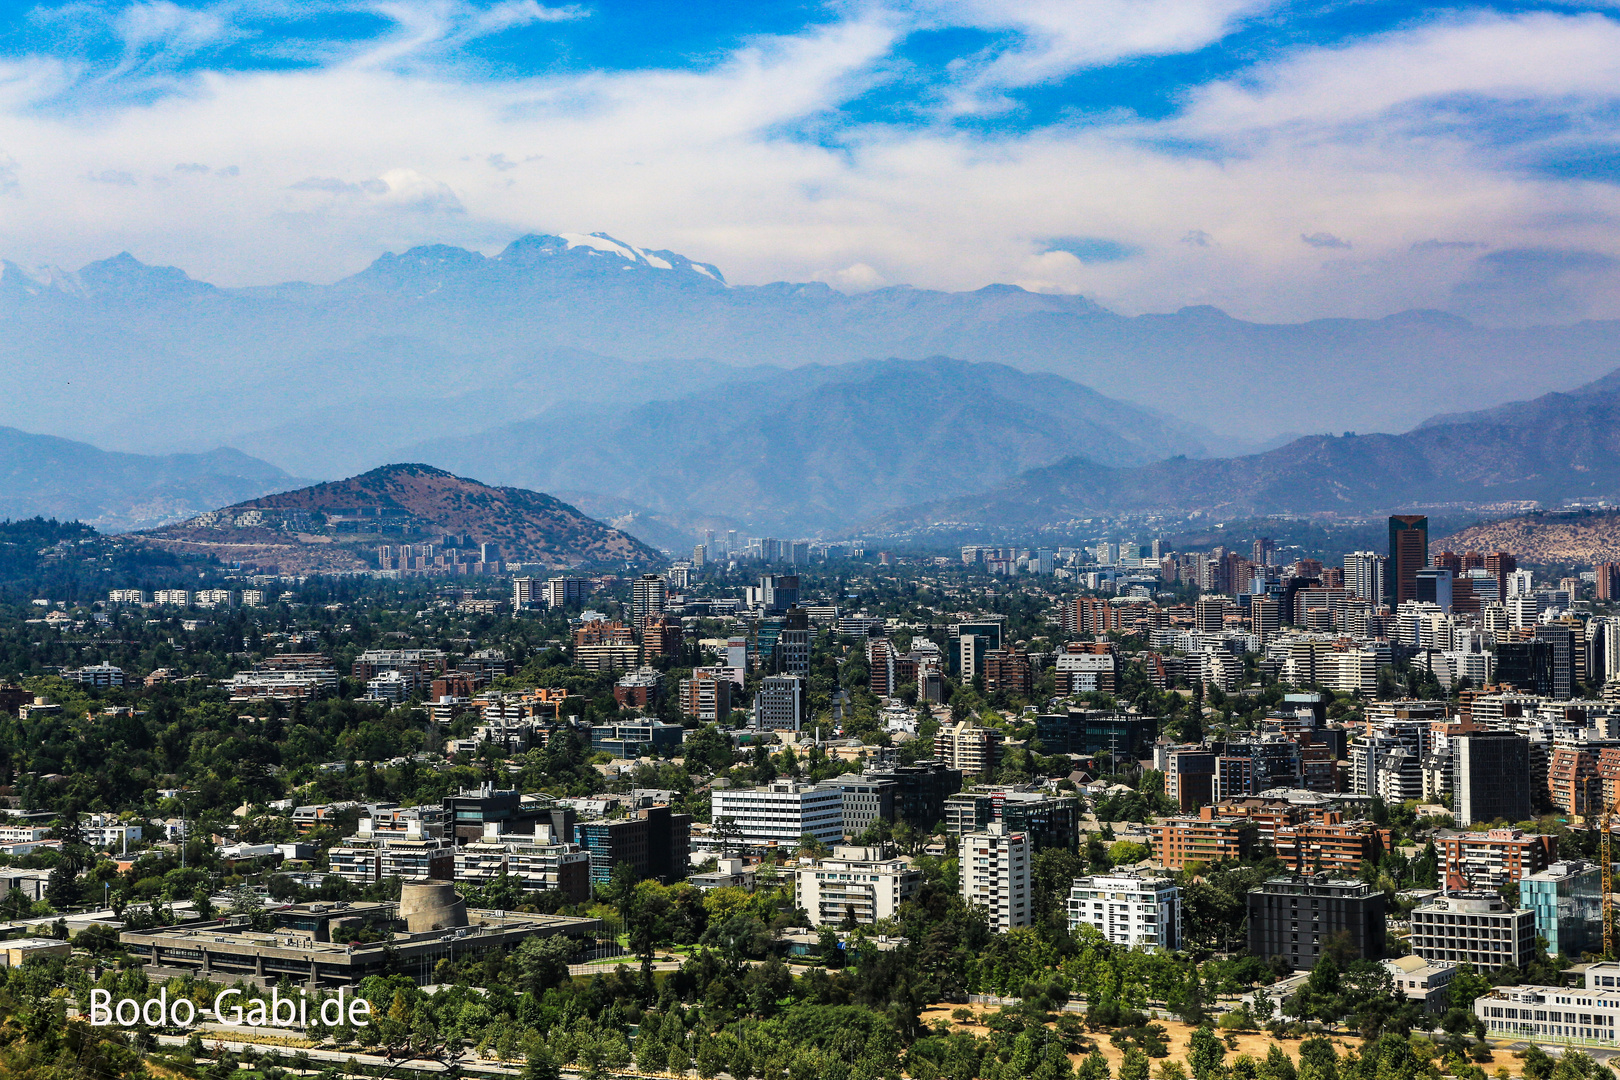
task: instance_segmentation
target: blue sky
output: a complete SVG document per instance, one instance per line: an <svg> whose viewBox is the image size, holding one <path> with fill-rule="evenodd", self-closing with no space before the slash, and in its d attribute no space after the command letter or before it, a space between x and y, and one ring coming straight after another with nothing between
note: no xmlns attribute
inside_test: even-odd
<svg viewBox="0 0 1620 1080"><path fill-rule="evenodd" d="M1613 5L1177 0L954 0L818 3L226 0L219 2L0 4L0 255L26 266L79 264L122 250L225 284L337 279L386 251L437 241L494 251L520 232L602 232L720 265L733 283L817 279L851 291L896 284L967 290L996 281L1087 295L1128 314L1211 303L1248 318L1287 321L1432 307L1507 325L1620 314L1620 10Z"/></svg>

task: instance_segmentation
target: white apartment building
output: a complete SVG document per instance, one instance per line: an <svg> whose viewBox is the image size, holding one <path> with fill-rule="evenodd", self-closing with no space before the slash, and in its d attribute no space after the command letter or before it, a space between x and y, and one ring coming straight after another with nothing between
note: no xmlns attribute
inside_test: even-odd
<svg viewBox="0 0 1620 1080"><path fill-rule="evenodd" d="M1147 951L1179 949L1182 939L1182 910L1179 889L1168 877L1144 876L1134 872L1074 878L1068 900L1069 929L1074 932L1083 924L1095 927L1112 943L1126 947L1140 947Z"/></svg>
<svg viewBox="0 0 1620 1080"><path fill-rule="evenodd" d="M182 607L188 606L190 599L190 594L187 590L179 589L155 590L153 594L153 603L160 605L166 605Z"/></svg>
<svg viewBox="0 0 1620 1080"><path fill-rule="evenodd" d="M328 858L331 872L357 885L365 885L387 877L449 879L454 870L454 839L428 836L420 820L409 820L404 834L374 831L372 818L364 818L359 821L357 833L331 849Z"/></svg>
<svg viewBox="0 0 1620 1080"><path fill-rule="evenodd" d="M139 589L115 589L109 591L108 604L133 604L138 605L144 603L146 598L144 591Z"/></svg>
<svg viewBox="0 0 1620 1080"><path fill-rule="evenodd" d="M711 797L711 821L717 823L725 819L740 831L740 838L747 843L774 843L786 847L796 846L804 835L810 835L822 843L835 844L843 839L843 794L841 789L780 781L764 787L714 790Z"/></svg>
<svg viewBox="0 0 1620 1080"><path fill-rule="evenodd" d="M457 848L454 857L456 881L482 882L495 879L503 872L519 881L525 891L546 890L566 891L571 880L577 880L583 888L589 889L590 856L580 845L556 841L549 826L537 824L534 834L503 834L499 822L487 822L482 838Z"/></svg>
<svg viewBox="0 0 1620 1080"><path fill-rule="evenodd" d="M921 887L922 873L907 859L894 856L880 847L838 846L830 859L801 862L795 872L795 904L807 912L812 926L835 925L850 920L860 925L872 925L875 921L895 917L901 903L915 895Z"/></svg>
<svg viewBox="0 0 1620 1080"><path fill-rule="evenodd" d="M1020 831L1009 831L1002 824L991 824L983 831L964 834L959 841L959 870L961 894L966 902L984 909L988 916L990 927L997 932L1033 924L1033 905L1031 879L1032 845L1027 834Z"/></svg>
<svg viewBox="0 0 1620 1080"><path fill-rule="evenodd" d="M115 665L104 664L88 665L80 668L63 670L61 674L64 680L95 688L119 687L125 685L125 672Z"/></svg>

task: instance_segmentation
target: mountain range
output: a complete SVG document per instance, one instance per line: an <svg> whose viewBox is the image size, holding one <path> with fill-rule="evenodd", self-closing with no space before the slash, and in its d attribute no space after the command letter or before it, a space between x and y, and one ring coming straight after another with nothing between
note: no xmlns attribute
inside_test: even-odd
<svg viewBox="0 0 1620 1080"><path fill-rule="evenodd" d="M82 522L103 531L118 532L147 527L194 515L225 504L292 487L302 483L279 468L227 447L197 454L145 455L104 451L90 444L0 427L0 518L19 519L37 516Z"/></svg>
<svg viewBox="0 0 1620 1080"><path fill-rule="evenodd" d="M1079 456L1026 472L987 493L942 500L878 516L863 527L870 533L899 533L940 527L1013 526L1036 529L1094 516L1158 514L1172 517L1199 514L1229 518L1274 515L1359 515L1460 505L1485 506L1620 497L1620 374L1619 370L1577 389L1479 412L1440 415L1406 433L1304 437L1265 453L1220 459L1174 458L1134 468L1119 468Z"/></svg>
<svg viewBox="0 0 1620 1080"><path fill-rule="evenodd" d="M1251 448L1287 431L1404 430L1459 400L1487 407L1594 378L1620 365L1620 337L1613 322L1516 329L1481 327L1443 313L1414 311L1377 319L1325 319L1294 325L1253 324L1206 306L1128 317L1081 296L1037 294L1009 284L956 293L896 286L848 296L817 282L730 286L719 269L668 251L647 251L604 234L520 237L494 256L437 244L383 257L337 283L221 288L123 254L71 272L0 266L0 422L150 453L226 443L298 473L328 477L394 460L412 442L476 433L540 415L563 400L621 406L725 384L739 368L829 366L876 358L947 356L1060 375L1114 399L1138 402L1213 432L1212 452ZM186 409L187 425L170 424L176 406Z"/></svg>
<svg viewBox="0 0 1620 1080"><path fill-rule="evenodd" d="M421 464L394 464L350 478L250 500L135 535L134 540L180 554L213 556L223 562L248 564L285 573L345 573L379 569L378 547L425 544L471 550L490 543L498 548L498 561L540 564L550 570L588 564L657 563L662 557L642 542L585 515L558 499L534 491L488 485Z"/></svg>
<svg viewBox="0 0 1620 1080"><path fill-rule="evenodd" d="M921 361L888 360L835 366L811 365L640 405L563 409L473 435L410 446L403 456L525 487L598 493L628 504L620 511L687 525L688 538L702 522L796 535L835 531L884 510L947 493L982 490L1033 466L1078 453L1114 465L1140 465L1176 453L1204 453L1204 444L1165 418L1051 374L1026 373L1001 365L934 358Z"/></svg>
<svg viewBox="0 0 1620 1080"><path fill-rule="evenodd" d="M1611 491L1610 414L1597 383L1566 394L1560 388L1620 366L1620 336L1612 323L1502 330L1428 311L1267 327L1198 306L1163 315L1120 316L1083 297L1038 294L1005 284L957 294L897 286L849 296L817 283L730 286L718 268L672 252L635 247L603 234L521 237L493 256L439 244L388 255L337 283L222 288L123 254L73 271L0 268L0 421L149 456L96 459L81 492L75 470L34 469L29 456L0 487L0 509L83 517L109 528L135 528L301 484L290 473L326 480L410 460L504 484L558 492L675 550L705 527L804 534L918 527L933 519L1027 523L1124 512L1356 513L1389 506L1553 498ZM1402 431L1407 434L1290 437L1293 432L1342 428ZM1478 404L1477 411L1439 413L1439 404ZM225 443L236 450L175 454Z"/></svg>

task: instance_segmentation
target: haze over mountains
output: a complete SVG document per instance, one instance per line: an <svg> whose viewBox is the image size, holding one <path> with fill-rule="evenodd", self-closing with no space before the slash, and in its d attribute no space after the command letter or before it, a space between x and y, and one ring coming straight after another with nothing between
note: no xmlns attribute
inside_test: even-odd
<svg viewBox="0 0 1620 1080"><path fill-rule="evenodd" d="M71 273L0 266L0 422L144 453L232 445L244 456L223 472L294 487L293 474L327 479L406 459L580 499L581 504L675 542L705 522L787 533L838 532L864 521L908 523L936 514L897 508L979 497L982 511L1019 499L1015 518L1150 504L1200 508L1221 500L1232 507L1351 510L1374 504L1530 497L1608 483L1602 460L1583 470L1560 462L1555 438L1523 450L1490 418L1430 417L1443 405L1477 403L1486 410L1620 368L1620 333L1608 322L1502 331L1432 312L1276 326L1247 323L1206 307L1126 318L1081 297L1044 295L1001 284L962 294L896 287L847 296L818 283L730 287L717 267L601 235L524 236L494 256L438 245L387 256L338 283L223 289L122 254ZM122 528L178 517L266 490L207 488L76 509L46 472L34 487L0 487L18 514L36 506ZM1297 430L1401 430L1424 421L1450 435L1314 437L1256 457L1200 464L1206 454L1275 445ZM1606 422L1598 401L1561 419L1560 437L1602 453L1602 436L1575 430ZM1329 478L1302 491L1292 475L1321 464ZM1483 439L1459 472L1447 458Z"/></svg>
<svg viewBox="0 0 1620 1080"><path fill-rule="evenodd" d="M0 517L16 519L39 516L83 522L103 531L117 532L148 527L200 513L223 505L299 485L301 481L272 465L225 447L201 454L145 455L109 452L84 443L0 427Z"/></svg>
<svg viewBox="0 0 1620 1080"><path fill-rule="evenodd" d="M1620 370L1578 389L1477 413L1439 416L1408 433L1304 437L1267 453L1222 459L1176 458L1136 468L1116 468L1078 457L1024 473L991 492L907 508L869 521L864 528L876 532L901 532L941 525L1042 527L1086 517L1148 513L1245 517L1272 515L1359 514L1447 505L1534 502L1556 505L1567 499L1616 498L1620 490Z"/></svg>

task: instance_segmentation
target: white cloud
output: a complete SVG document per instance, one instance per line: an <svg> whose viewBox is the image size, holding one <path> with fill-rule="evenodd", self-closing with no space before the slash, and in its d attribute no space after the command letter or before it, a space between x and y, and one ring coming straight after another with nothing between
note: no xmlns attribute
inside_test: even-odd
<svg viewBox="0 0 1620 1080"><path fill-rule="evenodd" d="M1022 43L961 76L965 108L995 91L1119 57L1195 48L1261 9L1261 4L985 3L931 5L907 16L870 6L796 36L755 38L709 69L590 72L505 81L454 78L426 62L455 35L494 31L475 16L543 23L571 10L526 3L482 10L458 3L392 4L398 28L385 42L316 69L197 75L185 94L110 103L76 114L38 108L83 77L74 65L38 59L0 64L0 143L17 161L5 175L24 196L7 211L6 258L76 265L124 248L226 285L288 279L332 280L406 244L446 241L493 251L521 231L600 231L718 264L733 282L818 279L852 290L900 280L924 287L973 289L996 280L1088 294L1128 312L1212 302L1246 318L1288 319L1448 306L1485 251L1550 248L1620 253L1620 185L1553 183L1505 167L1504 151L1466 124L1434 122L1442 102L1504 100L1578 112L1583 131L1620 139L1599 103L1620 83L1620 24L1593 14L1452 18L1344 48L1303 48L1192 93L1182 113L993 135L938 128L843 128L836 146L791 135L879 81L896 43L920 19L1016 29ZM1107 262L1041 249L1051 237L1096 238L1140 254ZM150 40L204 41L207 28L161 30L163 7L149 4ZM1620 316L1620 298L1593 286L1570 311ZM177 177L172 187L81 182L109 174ZM210 163L212 177L185 178L174 163Z"/></svg>
<svg viewBox="0 0 1620 1080"><path fill-rule="evenodd" d="M811 280L823 282L845 292L863 292L883 287L889 283L877 270L865 263L856 263L834 270L823 270L811 275Z"/></svg>

